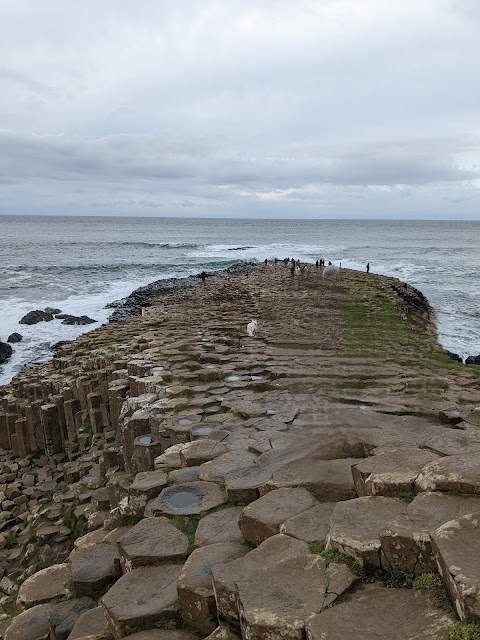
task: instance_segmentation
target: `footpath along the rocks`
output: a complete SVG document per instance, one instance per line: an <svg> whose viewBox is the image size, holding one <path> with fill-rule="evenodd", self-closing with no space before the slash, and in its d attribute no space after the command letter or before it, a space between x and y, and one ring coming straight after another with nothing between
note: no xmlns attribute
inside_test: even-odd
<svg viewBox="0 0 480 640"><path fill-rule="evenodd" d="M345 270L326 278L315 266L293 277L283 265L248 269L169 292L139 316L97 329L60 348L50 363L21 374L0 391L0 636L6 640L193 640L198 637L213 640L247 640L458 639L479 631L480 603L480 397L477 368L453 361L438 345L430 307L421 293L393 279ZM255 338L246 337L246 326L254 318L259 323Z"/></svg>

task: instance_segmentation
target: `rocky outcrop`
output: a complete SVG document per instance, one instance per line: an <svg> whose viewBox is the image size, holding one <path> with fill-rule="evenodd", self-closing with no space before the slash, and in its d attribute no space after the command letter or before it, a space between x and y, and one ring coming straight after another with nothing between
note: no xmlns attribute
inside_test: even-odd
<svg viewBox="0 0 480 640"><path fill-rule="evenodd" d="M17 343L21 341L22 341L23 337L22 335L16 332L14 332L8 336L7 341L9 343Z"/></svg>
<svg viewBox="0 0 480 640"><path fill-rule="evenodd" d="M10 344L0 341L0 364L4 363L12 356L13 350Z"/></svg>
<svg viewBox="0 0 480 640"><path fill-rule="evenodd" d="M92 319L85 315L79 316L75 316L67 314L58 314L54 317L57 319L62 319L62 324L67 325L81 325L79 326L85 325L92 324L98 321Z"/></svg>
<svg viewBox="0 0 480 640"><path fill-rule="evenodd" d="M480 365L480 355L476 355L478 356L468 356L465 360L465 364L470 365Z"/></svg>
<svg viewBox="0 0 480 640"><path fill-rule="evenodd" d="M53 314L46 312L42 310L35 310L29 312L23 316L19 322L19 324L33 325L43 321L52 321L54 318Z"/></svg>

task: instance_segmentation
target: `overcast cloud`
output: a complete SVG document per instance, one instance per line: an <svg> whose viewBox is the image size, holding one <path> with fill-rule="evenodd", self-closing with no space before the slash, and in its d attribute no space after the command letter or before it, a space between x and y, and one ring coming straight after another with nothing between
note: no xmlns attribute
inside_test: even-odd
<svg viewBox="0 0 480 640"><path fill-rule="evenodd" d="M0 0L0 214L39 214L303 217L380 217L480 219L480 2L474 0L215 0L89 0Z"/></svg>

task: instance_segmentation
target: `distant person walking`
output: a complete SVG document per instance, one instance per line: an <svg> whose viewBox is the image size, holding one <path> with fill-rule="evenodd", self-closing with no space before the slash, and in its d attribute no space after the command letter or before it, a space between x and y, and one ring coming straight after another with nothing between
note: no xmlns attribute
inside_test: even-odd
<svg viewBox="0 0 480 640"><path fill-rule="evenodd" d="M206 273L207 272L203 271L200 273L200 277L203 283L204 281L205 283L205 280L207 276L206 277Z"/></svg>
<svg viewBox="0 0 480 640"><path fill-rule="evenodd" d="M295 264L293 264L290 269L291 276L293 277L295 274Z"/></svg>
<svg viewBox="0 0 480 640"><path fill-rule="evenodd" d="M366 270L367 274L368 274L370 270L370 266L369 263L367 263L366 268Z"/></svg>
<svg viewBox="0 0 480 640"><path fill-rule="evenodd" d="M264 262L265 266L269 265L268 264L268 259L265 259Z"/></svg>

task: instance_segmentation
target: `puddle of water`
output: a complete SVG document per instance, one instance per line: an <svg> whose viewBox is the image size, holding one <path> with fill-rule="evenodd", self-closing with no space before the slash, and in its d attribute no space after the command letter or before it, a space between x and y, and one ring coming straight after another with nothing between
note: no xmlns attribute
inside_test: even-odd
<svg viewBox="0 0 480 640"><path fill-rule="evenodd" d="M228 381L236 381L240 380L240 376L232 375L233 376L229 376L225 379Z"/></svg>
<svg viewBox="0 0 480 640"><path fill-rule="evenodd" d="M251 378L252 381L257 381L264 380L264 376L252 375Z"/></svg>
<svg viewBox="0 0 480 640"><path fill-rule="evenodd" d="M205 365L205 368L211 369L215 369L216 367L216 365L212 363L210 363Z"/></svg>
<svg viewBox="0 0 480 640"><path fill-rule="evenodd" d="M208 435L212 433L213 432L213 428L211 426L204 425L195 427L191 430L192 436L199 436Z"/></svg>
<svg viewBox="0 0 480 640"><path fill-rule="evenodd" d="M162 366L156 366L152 368L151 371L163 371L164 369L164 367Z"/></svg>
<svg viewBox="0 0 480 640"><path fill-rule="evenodd" d="M266 415L268 416L272 416L276 414L276 412L272 409L267 408L266 411Z"/></svg>
<svg viewBox="0 0 480 640"><path fill-rule="evenodd" d="M292 423L291 423L293 427L297 427L301 425L301 420L297 418L295 418Z"/></svg>
<svg viewBox="0 0 480 640"><path fill-rule="evenodd" d="M138 439L138 443L143 445L147 445L152 443L153 442L153 438L150 436L144 435L146 436L140 436Z"/></svg>
<svg viewBox="0 0 480 640"><path fill-rule="evenodd" d="M182 426L186 426L191 425L193 421L187 418L181 418L177 420L177 424Z"/></svg>
<svg viewBox="0 0 480 640"><path fill-rule="evenodd" d="M93 476L89 475L85 475L87 476L82 477L80 481L81 481L82 484L88 484L93 478Z"/></svg>
<svg viewBox="0 0 480 640"><path fill-rule="evenodd" d="M199 504L202 498L201 494L194 489L186 487L181 487L177 488L175 487L163 497L163 501L165 505L171 509L177 509L179 510L188 508Z"/></svg>

